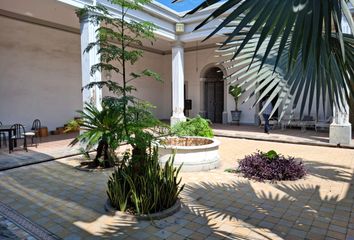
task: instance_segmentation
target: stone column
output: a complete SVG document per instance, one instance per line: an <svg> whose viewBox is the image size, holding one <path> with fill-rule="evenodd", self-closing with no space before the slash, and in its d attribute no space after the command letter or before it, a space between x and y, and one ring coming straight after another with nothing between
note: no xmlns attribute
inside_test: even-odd
<svg viewBox="0 0 354 240"><path fill-rule="evenodd" d="M331 125L330 126L330 132L329 137L330 143L337 144L350 144L352 139L352 129L351 125L349 121L349 106L347 102L344 103L346 109L339 109L334 102L333 111L333 121ZM343 33L351 33L348 22L347 22L345 18L342 18L342 29ZM344 91L348 91L348 89L342 89L344 95Z"/></svg>
<svg viewBox="0 0 354 240"><path fill-rule="evenodd" d="M222 115L222 124L227 124L228 122L228 113L227 109L228 103L228 85L226 80L222 80L224 81L224 103ZM224 77L227 77L225 76L224 75L223 73L223 76Z"/></svg>
<svg viewBox="0 0 354 240"><path fill-rule="evenodd" d="M185 117L183 112L184 108L184 48L182 42L176 42L172 48L172 107L173 113L170 120L171 122L171 126L181 121L186 121L186 117Z"/></svg>
<svg viewBox="0 0 354 240"><path fill-rule="evenodd" d="M97 41L97 36L96 31L99 26L95 25L94 23L90 21L87 15L80 19L81 44L81 54L82 52L81 58L82 86L85 86L91 82L101 81L101 73L97 71L96 73L92 75L90 74L92 65L99 63L100 59L98 52L98 47L96 46L92 48L89 52L84 52L89 43ZM90 89L84 89L82 93L83 99L83 107L86 103L90 103L94 105L99 109L101 109L102 94L102 90L98 87L94 87Z"/></svg>

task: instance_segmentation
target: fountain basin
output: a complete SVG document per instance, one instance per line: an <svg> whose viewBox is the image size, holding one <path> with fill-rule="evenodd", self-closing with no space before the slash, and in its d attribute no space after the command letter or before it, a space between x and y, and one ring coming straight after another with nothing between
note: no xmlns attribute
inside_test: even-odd
<svg viewBox="0 0 354 240"><path fill-rule="evenodd" d="M158 145L159 153L159 161L161 165L164 165L173 155L175 152L174 165L176 168L182 165L181 172L187 172L208 171L217 168L219 165L220 159L218 151L220 143L218 140L212 138L189 136L185 137L169 137L162 140L160 142Z"/></svg>

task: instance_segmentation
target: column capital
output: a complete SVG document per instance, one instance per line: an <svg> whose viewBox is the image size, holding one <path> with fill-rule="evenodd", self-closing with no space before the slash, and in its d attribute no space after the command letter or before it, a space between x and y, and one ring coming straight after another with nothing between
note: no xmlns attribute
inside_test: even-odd
<svg viewBox="0 0 354 240"><path fill-rule="evenodd" d="M172 48L177 47L184 48L184 43L183 42L178 40L179 41L175 41L171 44L172 46Z"/></svg>
<svg viewBox="0 0 354 240"><path fill-rule="evenodd" d="M97 20L93 19L94 16L98 14L92 11L82 10L78 10L76 13L77 17L78 16L80 24L81 23L91 22L90 21L93 23ZM97 25L96 23L93 25Z"/></svg>

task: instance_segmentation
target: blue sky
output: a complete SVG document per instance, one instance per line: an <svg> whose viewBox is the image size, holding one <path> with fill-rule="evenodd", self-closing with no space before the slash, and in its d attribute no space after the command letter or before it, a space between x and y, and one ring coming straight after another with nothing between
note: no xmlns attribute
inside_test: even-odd
<svg viewBox="0 0 354 240"><path fill-rule="evenodd" d="M190 10L199 5L204 0L183 0L179 2L173 3L172 4L173 0L155 0L158 2L178 12L182 12Z"/></svg>

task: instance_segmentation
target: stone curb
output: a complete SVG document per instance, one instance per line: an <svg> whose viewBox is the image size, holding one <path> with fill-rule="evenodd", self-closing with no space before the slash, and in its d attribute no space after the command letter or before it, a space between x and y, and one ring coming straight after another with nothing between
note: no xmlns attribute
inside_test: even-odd
<svg viewBox="0 0 354 240"><path fill-rule="evenodd" d="M159 220L170 216L174 214L179 211L181 207L181 203L180 199L177 199L176 203L171 207L167 209L166 209L161 212L150 214L134 215L119 211L113 208L110 203L109 199L108 198L104 206L105 210L113 215L115 215L124 218L133 218L137 220L143 220L147 221L154 220Z"/></svg>

